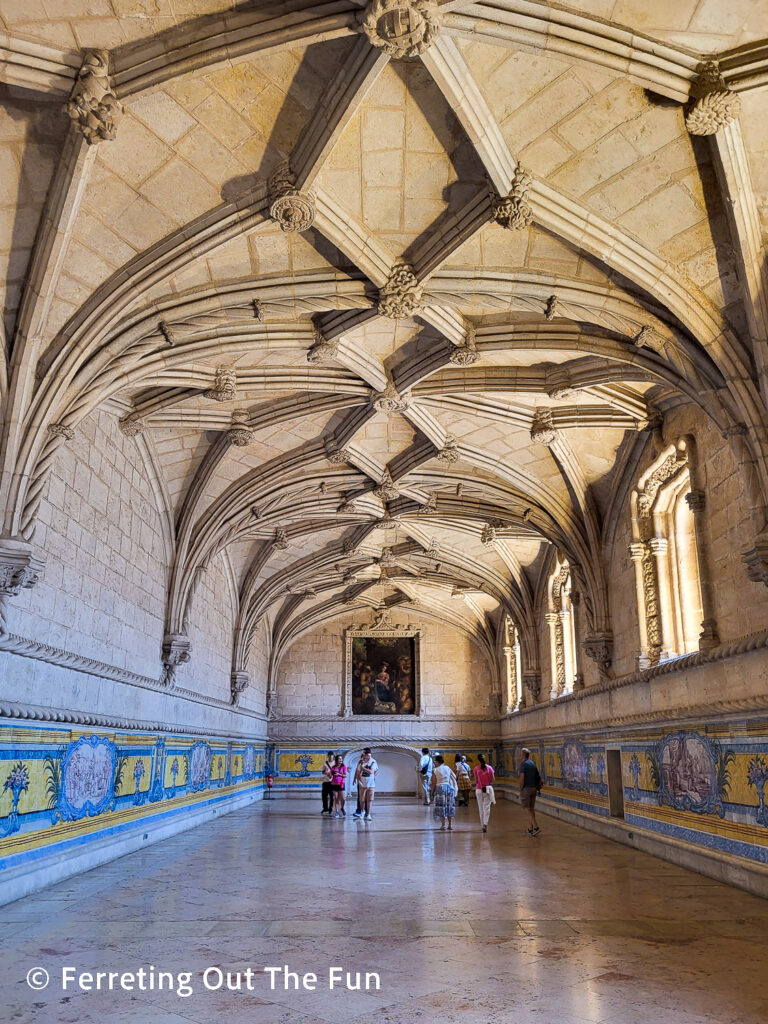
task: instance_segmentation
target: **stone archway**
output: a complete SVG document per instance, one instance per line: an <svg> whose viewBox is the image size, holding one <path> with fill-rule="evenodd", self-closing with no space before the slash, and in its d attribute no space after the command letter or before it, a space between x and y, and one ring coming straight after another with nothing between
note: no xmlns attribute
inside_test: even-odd
<svg viewBox="0 0 768 1024"><path fill-rule="evenodd" d="M374 757L379 764L379 774L377 778L377 797L407 796L416 799L420 796L420 777L418 772L421 749L401 743L370 741L356 746L345 752L344 761L352 777L364 747L370 746Z"/></svg>

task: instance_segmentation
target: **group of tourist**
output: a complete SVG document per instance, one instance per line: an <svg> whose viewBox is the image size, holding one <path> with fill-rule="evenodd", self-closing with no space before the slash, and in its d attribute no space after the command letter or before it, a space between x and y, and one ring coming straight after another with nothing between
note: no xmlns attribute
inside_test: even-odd
<svg viewBox="0 0 768 1024"><path fill-rule="evenodd" d="M422 751L419 767L424 803L432 807L435 820L440 822L440 831L452 831L457 806L468 807L470 793L474 785L482 832L487 833L492 807L496 803L494 789L495 772L482 753L478 755L478 764L472 768L466 755L456 755L453 769L445 763L444 756L425 747ZM342 755L329 751L322 770L323 776L322 792L323 812L337 818L346 816L345 801L346 782L349 772ZM352 817L371 821L376 782L379 767L370 748L365 747L352 777L351 785L357 788L357 807ZM541 832L535 813L535 803L542 786L542 779L528 748L522 748L524 758L519 767L519 784L522 806L527 810L530 820L528 835L535 836Z"/></svg>

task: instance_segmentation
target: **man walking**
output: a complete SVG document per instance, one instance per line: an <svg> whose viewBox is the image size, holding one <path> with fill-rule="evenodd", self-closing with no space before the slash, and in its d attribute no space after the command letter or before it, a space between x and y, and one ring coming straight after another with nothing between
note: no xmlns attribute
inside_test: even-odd
<svg viewBox="0 0 768 1024"><path fill-rule="evenodd" d="M332 770L335 760L333 751L329 751L325 762L322 769L323 778L322 787L322 792L323 814L332 814L333 802L333 793L331 780Z"/></svg>
<svg viewBox="0 0 768 1024"><path fill-rule="evenodd" d="M429 807L431 799L431 781L434 763L428 747L422 749L422 754L419 765L419 769L422 785L424 797L424 803Z"/></svg>
<svg viewBox="0 0 768 1024"><path fill-rule="evenodd" d="M353 781L358 785L358 809L353 816L357 818L363 817L367 821L373 820L371 811L375 790L375 779L378 772L378 765L371 753L371 748L365 748L358 764Z"/></svg>
<svg viewBox="0 0 768 1024"><path fill-rule="evenodd" d="M522 752L524 759L520 765L519 772L519 784L521 800L521 804L528 812L531 824L527 831L530 836L536 836L540 834L541 830L537 823L535 812L536 797L541 792L542 780L538 769L531 757L531 751L527 748L523 748Z"/></svg>

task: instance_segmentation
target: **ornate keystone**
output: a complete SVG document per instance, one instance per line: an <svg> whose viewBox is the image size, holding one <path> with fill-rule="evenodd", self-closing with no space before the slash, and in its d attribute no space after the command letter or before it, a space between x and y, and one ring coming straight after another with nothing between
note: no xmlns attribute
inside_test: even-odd
<svg viewBox="0 0 768 1024"><path fill-rule="evenodd" d="M162 659L164 667L162 682L165 686L173 686L177 669L180 665L188 663L191 657L191 642L187 634L177 633L175 634L166 634L163 640L162 651Z"/></svg>
<svg viewBox="0 0 768 1024"><path fill-rule="evenodd" d="M491 199L493 217L495 221L503 227L510 230L521 230L527 227L532 221L532 210L528 202L528 194L532 179L530 174L519 163L515 170L510 191L507 197L500 197L494 194Z"/></svg>
<svg viewBox="0 0 768 1024"><path fill-rule="evenodd" d="M273 547L280 550L286 550L289 546L289 541L285 529L281 527L276 528L273 540Z"/></svg>
<svg viewBox="0 0 768 1024"><path fill-rule="evenodd" d="M47 430L49 435L53 437L60 437L67 441L72 441L75 435L74 430L70 427L62 423L53 423L48 425Z"/></svg>
<svg viewBox="0 0 768 1024"><path fill-rule="evenodd" d="M535 443L541 444L550 447L559 437L559 433L554 425L551 411L547 409L537 408L534 412L530 434L531 440Z"/></svg>
<svg viewBox="0 0 768 1024"><path fill-rule="evenodd" d="M412 397L408 394L400 395L395 386L391 374L388 374L387 384L383 391L374 393L371 400L373 406L376 411L383 412L389 414L405 411L410 405Z"/></svg>
<svg viewBox="0 0 768 1024"><path fill-rule="evenodd" d="M213 387L203 392L203 397L220 402L232 401L236 398L237 390L236 374L234 370L228 368L220 367L216 370L214 385Z"/></svg>
<svg viewBox="0 0 768 1024"><path fill-rule="evenodd" d="M400 494L400 490L394 482L388 469L385 469L379 485L374 489L373 493L385 502L397 498Z"/></svg>
<svg viewBox="0 0 768 1024"><path fill-rule="evenodd" d="M394 567L397 563L396 557L393 552L391 547L384 547L382 550L379 563L382 567L389 568Z"/></svg>
<svg viewBox="0 0 768 1024"><path fill-rule="evenodd" d="M145 425L143 420L135 414L130 414L121 418L118 422L118 426L121 432L127 437L134 438L143 432Z"/></svg>
<svg viewBox="0 0 768 1024"><path fill-rule="evenodd" d="M740 98L727 88L720 71L719 64L715 61L704 61L698 68L699 74L691 89L691 101L686 112L685 125L691 135L707 136L715 134L738 116L740 109Z"/></svg>
<svg viewBox="0 0 768 1024"><path fill-rule="evenodd" d="M320 331L314 328L314 341L307 353L307 362L311 364L318 364L328 362L336 358L339 346L339 339L327 340Z"/></svg>
<svg viewBox="0 0 768 1024"><path fill-rule="evenodd" d="M271 199L270 214L284 232L304 232L312 226L315 216L315 194L310 190L297 189L288 161L283 161L269 179L268 188Z"/></svg>
<svg viewBox="0 0 768 1024"><path fill-rule="evenodd" d="M366 9L360 16L361 29L368 37L371 43L396 60L416 56L424 52L440 32L441 23L438 5L432 0L370 0Z"/></svg>
<svg viewBox="0 0 768 1024"><path fill-rule="evenodd" d="M582 646L588 657L596 663L601 676L605 676L609 674L612 663L613 645L613 635L610 631L588 635L584 640Z"/></svg>
<svg viewBox="0 0 768 1024"><path fill-rule="evenodd" d="M392 517L388 504L385 508L385 513L382 518L374 520L373 525L372 523L374 529L390 530L399 527L396 518Z"/></svg>
<svg viewBox="0 0 768 1024"><path fill-rule="evenodd" d="M247 689L250 683L250 674L244 671L233 671L231 675L231 699L234 706L238 705L241 694Z"/></svg>
<svg viewBox="0 0 768 1024"><path fill-rule="evenodd" d="M380 289L378 303L378 311L381 315L394 319L406 318L414 315L420 311L422 299L422 289L415 275L411 265L403 261L398 261L393 266L386 284Z"/></svg>
<svg viewBox="0 0 768 1024"><path fill-rule="evenodd" d="M453 365L464 366L474 365L481 357L476 345L476 333L474 327L470 326L467 331L464 342L459 345L454 347L450 355L450 361Z"/></svg>
<svg viewBox="0 0 768 1024"><path fill-rule="evenodd" d="M450 434L446 436L444 444L442 448L438 450L437 455L438 460L452 466L460 460L461 456L457 440L454 436Z"/></svg>
<svg viewBox="0 0 768 1024"><path fill-rule="evenodd" d="M248 425L248 413L244 410L235 410L232 414L231 424L227 432L228 440L231 446L244 447L252 443L255 433Z"/></svg>
<svg viewBox="0 0 768 1024"><path fill-rule="evenodd" d="M116 135L117 124L124 111L112 88L109 72L109 51L98 49L87 49L68 102L64 109L72 121L75 130L83 136L88 144L92 145L103 140L113 140Z"/></svg>

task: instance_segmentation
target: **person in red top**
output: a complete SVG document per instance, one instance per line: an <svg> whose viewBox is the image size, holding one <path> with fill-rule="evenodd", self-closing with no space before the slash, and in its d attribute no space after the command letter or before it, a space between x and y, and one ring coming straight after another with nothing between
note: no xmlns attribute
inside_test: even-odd
<svg viewBox="0 0 768 1024"><path fill-rule="evenodd" d="M346 812L344 807L345 801L345 782L348 770L343 761L343 757L337 754L335 757L335 762L331 770L331 786L333 795L334 817L346 816Z"/></svg>
<svg viewBox="0 0 768 1024"><path fill-rule="evenodd" d="M487 832L491 805L495 803L493 784L495 776L494 770L486 761L485 756L481 753L478 757L479 764L474 767L475 786L480 818L483 832Z"/></svg>

